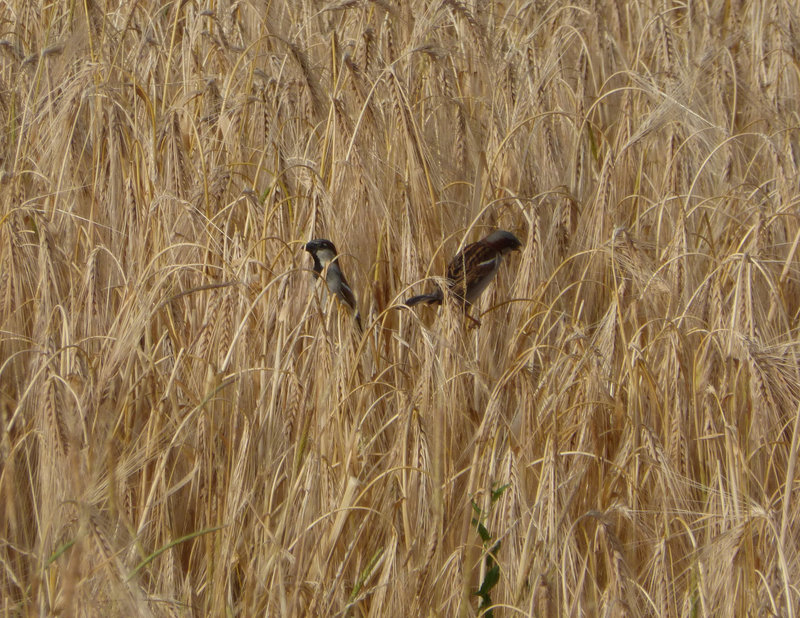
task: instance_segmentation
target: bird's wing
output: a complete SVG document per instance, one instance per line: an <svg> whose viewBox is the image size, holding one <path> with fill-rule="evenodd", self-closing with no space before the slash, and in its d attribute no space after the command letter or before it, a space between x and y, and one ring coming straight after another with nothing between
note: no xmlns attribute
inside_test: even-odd
<svg viewBox="0 0 800 618"><path fill-rule="evenodd" d="M493 273L497 266L497 252L480 242L467 245L451 262L447 271L447 278L452 282L452 286L463 286L466 280L467 285L473 282Z"/></svg>
<svg viewBox="0 0 800 618"><path fill-rule="evenodd" d="M328 266L329 270L328 281L329 286L353 311L357 311L355 296L343 272L335 261Z"/></svg>
<svg viewBox="0 0 800 618"><path fill-rule="evenodd" d="M354 311L356 311L356 300L353 292L346 280L342 277L340 293L342 298L349 307Z"/></svg>

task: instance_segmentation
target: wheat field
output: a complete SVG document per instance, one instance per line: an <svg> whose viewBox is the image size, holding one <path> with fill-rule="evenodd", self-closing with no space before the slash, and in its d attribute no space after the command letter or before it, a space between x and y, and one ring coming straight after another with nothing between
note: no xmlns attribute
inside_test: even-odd
<svg viewBox="0 0 800 618"><path fill-rule="evenodd" d="M0 453L0 610L4 616L798 616L800 601L799 372L796 341L800 312L800 7L786 0L641 1L310 0L155 2L9 0L0 7ZM429 288L458 249L500 227L524 241L471 312L480 326L453 308L403 307L402 299ZM331 238L358 298L364 329L359 332L348 309L321 290L302 245L314 237Z"/></svg>

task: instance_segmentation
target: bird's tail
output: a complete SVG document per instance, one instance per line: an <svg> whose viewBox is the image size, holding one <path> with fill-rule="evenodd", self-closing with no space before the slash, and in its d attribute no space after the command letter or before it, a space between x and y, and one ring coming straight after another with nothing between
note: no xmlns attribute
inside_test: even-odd
<svg viewBox="0 0 800 618"><path fill-rule="evenodd" d="M412 307L419 303L423 302L427 304L441 303L442 299L442 295L441 291L436 291L438 292L428 294L424 294L411 297L405 300L405 306Z"/></svg>

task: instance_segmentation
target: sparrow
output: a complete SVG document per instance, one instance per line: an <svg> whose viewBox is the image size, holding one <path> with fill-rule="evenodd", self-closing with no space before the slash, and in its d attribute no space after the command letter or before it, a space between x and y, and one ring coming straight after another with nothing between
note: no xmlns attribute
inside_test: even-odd
<svg viewBox="0 0 800 618"><path fill-rule="evenodd" d="M465 310L476 301L495 276L505 255L521 247L521 243L513 233L498 229L481 240L467 246L454 257L447 269L446 278L449 291ZM444 297L444 292L438 285L436 290L431 293L414 296L406 300L405 304L410 307L422 302L429 304L441 303Z"/></svg>
<svg viewBox="0 0 800 618"><path fill-rule="evenodd" d="M320 238L312 240L304 245L304 249L310 253L313 259L313 271L317 277L322 278L324 273L325 280L329 291L334 294L354 312L357 325L361 329L360 315L358 311L355 296L338 263L338 253L332 242L327 239Z"/></svg>

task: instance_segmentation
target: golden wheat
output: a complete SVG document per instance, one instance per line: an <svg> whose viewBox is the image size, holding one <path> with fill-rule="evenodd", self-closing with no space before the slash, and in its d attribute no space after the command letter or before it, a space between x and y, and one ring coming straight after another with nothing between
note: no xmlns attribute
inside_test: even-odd
<svg viewBox="0 0 800 618"><path fill-rule="evenodd" d="M797 499L800 381L796 347L800 300L798 192L798 10L790 3L555 2L387 1L211 3L53 4L16 0L0 7L6 30L0 45L0 605L3 615L480 615L796 615L800 602L800 507ZM472 312L482 323L476 328L450 307L412 312L399 301L439 272L458 248L498 226L525 240ZM365 332L357 332L345 307L319 293L302 243L319 236L333 239L358 300Z"/></svg>

